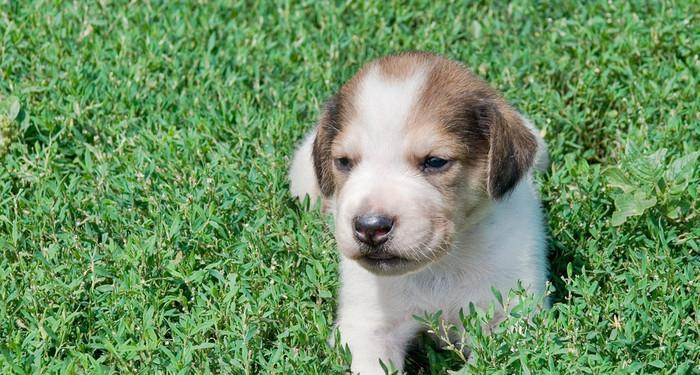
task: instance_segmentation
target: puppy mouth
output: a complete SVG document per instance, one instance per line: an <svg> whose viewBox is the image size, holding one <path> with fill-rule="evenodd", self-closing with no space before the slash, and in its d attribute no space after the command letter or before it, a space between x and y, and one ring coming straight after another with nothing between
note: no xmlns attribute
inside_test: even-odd
<svg viewBox="0 0 700 375"><path fill-rule="evenodd" d="M371 261L386 261L398 259L403 259L397 256L386 252L375 252L377 253L372 253L361 256L364 258Z"/></svg>
<svg viewBox="0 0 700 375"><path fill-rule="evenodd" d="M361 266L372 273L382 276L397 276L414 272L419 270L441 257L443 252L438 250L444 247L442 245L443 240L441 236L436 237L434 232L427 238L417 241L410 251L398 251L394 249L392 244L388 242L377 246L370 246L356 242L349 258L356 262Z"/></svg>
<svg viewBox="0 0 700 375"><path fill-rule="evenodd" d="M376 248L366 247L362 246L358 255L352 259L367 270L375 274L387 276L396 275L400 275L416 268L419 264L415 260L401 256L392 251L388 248L383 246Z"/></svg>
<svg viewBox="0 0 700 375"><path fill-rule="evenodd" d="M415 262L411 260L390 254L385 253L383 254L370 254L359 257L356 261L367 270L376 274L385 275L396 275L405 273L408 269L412 269Z"/></svg>
<svg viewBox="0 0 700 375"><path fill-rule="evenodd" d="M359 244L359 253L356 259L357 261L373 262L377 263L382 262L396 262L402 260L407 261L411 260L396 254L387 243L375 247L363 244Z"/></svg>
<svg viewBox="0 0 700 375"><path fill-rule="evenodd" d="M359 256L352 258L358 263L367 270L377 275L390 276L396 276L417 271L440 258L445 254L445 239L438 240L433 238L427 243L423 244L421 248L425 250L415 250L419 254L426 254L421 257L408 257L402 254L398 254L387 247L381 247L377 249L371 249L367 247L361 248Z"/></svg>

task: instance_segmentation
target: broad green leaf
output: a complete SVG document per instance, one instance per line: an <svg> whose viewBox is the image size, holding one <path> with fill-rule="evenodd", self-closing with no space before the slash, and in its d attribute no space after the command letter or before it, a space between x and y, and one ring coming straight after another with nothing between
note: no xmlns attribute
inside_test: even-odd
<svg viewBox="0 0 700 375"><path fill-rule="evenodd" d="M614 188L618 188L627 193L633 191L636 187L630 180L625 173L621 169L617 167L613 167L605 171L605 175L607 179L608 185Z"/></svg>
<svg viewBox="0 0 700 375"><path fill-rule="evenodd" d="M8 118L12 121L16 119L19 114L20 110L20 103L18 98L14 96L10 96L7 100L9 105L8 106Z"/></svg>
<svg viewBox="0 0 700 375"><path fill-rule="evenodd" d="M671 219L675 220L679 218L681 215L681 208L677 206L673 206L675 207L669 207L666 211L666 216Z"/></svg>
<svg viewBox="0 0 700 375"><path fill-rule="evenodd" d="M612 216L612 226L618 226L624 224L629 217L642 215L646 209L653 207L657 201L655 197L649 197L644 191L638 191L633 194L627 194L625 193L617 195L614 200L616 209Z"/></svg>
<svg viewBox="0 0 700 375"><path fill-rule="evenodd" d="M696 151L688 154L677 159L670 165L665 174L666 179L670 186L676 182L687 182L691 178L694 171L697 166L697 160L700 155L700 151Z"/></svg>
<svg viewBox="0 0 700 375"><path fill-rule="evenodd" d="M665 165L664 161L668 150L663 147L652 154L640 157L634 159L634 163L628 163L627 165L629 173L638 181L650 186L655 184L662 171L664 170Z"/></svg>

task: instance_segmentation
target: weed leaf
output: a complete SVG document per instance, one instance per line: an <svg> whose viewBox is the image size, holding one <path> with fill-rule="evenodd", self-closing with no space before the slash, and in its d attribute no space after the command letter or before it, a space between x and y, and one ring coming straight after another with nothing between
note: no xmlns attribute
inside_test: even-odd
<svg viewBox="0 0 700 375"><path fill-rule="evenodd" d="M638 191L633 194L623 193L616 196L614 200L616 209L612 216L612 226L619 226L624 224L629 217L642 215L646 209L653 207L657 201L655 197L649 197L644 191Z"/></svg>

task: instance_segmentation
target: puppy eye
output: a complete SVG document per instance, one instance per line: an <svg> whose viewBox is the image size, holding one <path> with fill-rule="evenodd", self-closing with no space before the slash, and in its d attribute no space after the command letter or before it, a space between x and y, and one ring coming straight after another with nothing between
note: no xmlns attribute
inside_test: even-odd
<svg viewBox="0 0 700 375"><path fill-rule="evenodd" d="M347 171L351 170L352 166L352 162L349 158L345 157L340 157L342 158L336 158L334 161L336 168L341 171Z"/></svg>
<svg viewBox="0 0 700 375"><path fill-rule="evenodd" d="M423 164L423 169L426 171L435 172L440 171L446 169L449 165L449 161L441 158L435 157L427 157Z"/></svg>

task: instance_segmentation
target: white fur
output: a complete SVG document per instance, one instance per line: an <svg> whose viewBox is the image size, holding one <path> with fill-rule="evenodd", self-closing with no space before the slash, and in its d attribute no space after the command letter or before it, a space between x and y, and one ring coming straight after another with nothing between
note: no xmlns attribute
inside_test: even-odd
<svg viewBox="0 0 700 375"><path fill-rule="evenodd" d="M359 92L355 100L357 115L351 126L362 126L373 136L369 141L381 139L381 145L385 146L392 142L399 143L401 139L397 138L402 132L409 118L410 112L414 106L426 78L426 71L420 67L406 79L393 79L382 76L378 68L374 67L362 81ZM376 136L381 134L381 138ZM376 151L381 152L378 148Z"/></svg>
<svg viewBox="0 0 700 375"><path fill-rule="evenodd" d="M370 272L354 260L359 255L352 237L351 220L360 210L370 211L379 208L401 217L401 224L395 228L394 245L400 251L414 251L420 243L422 251L435 248L442 239L427 220L425 213L447 209L441 195L422 177L416 173L405 159L407 122L425 78L425 73L419 70L407 80L386 79L376 72L370 71L360 86L356 101L357 115L348 126L353 128L334 144L335 152L360 158L340 193L330 199L329 205L336 222L336 237L341 254L341 284L337 324L343 342L348 345L352 353L352 370L363 375L382 374L379 359L401 370L407 345L422 327L412 316L442 310L444 319L459 326L459 311L470 303L485 308L493 301L492 286L506 294L520 282L534 294L544 293L547 271L545 250L546 244L540 202L529 172L508 197L501 200L483 199L470 209L470 217L457 221L454 235L446 251L424 254L431 259L420 267L398 275L383 275ZM299 197L309 194L313 198L320 194L311 159L311 146L315 130L303 142L293 160L290 173L292 195ZM535 128L526 121L538 140L539 150L536 158L538 166L546 164L546 148ZM462 197L463 205L467 201L475 197Z"/></svg>
<svg viewBox="0 0 700 375"><path fill-rule="evenodd" d="M548 168L549 164L549 156L547 147L542 136L540 132L528 118L521 116L523 122L530 131L535 137L537 142L537 150L533 167L538 171L544 171Z"/></svg>
<svg viewBox="0 0 700 375"><path fill-rule="evenodd" d="M349 258L355 258L360 255L352 234L352 219L362 211L372 212L378 210L402 218L402 224L393 228L396 247L409 249L419 244L426 244L431 241L430 224L424 213L436 209L443 203L440 195L422 178L416 178L416 174L405 158L406 125L425 78L425 71L419 70L407 80L386 79L375 70L370 71L362 83L355 104L358 115L347 125L354 130L344 133L344 139L336 141L334 147L337 154L355 156L358 161L344 187L332 204L336 227L336 237L340 251ZM410 206L405 202L414 202Z"/></svg>
<svg viewBox="0 0 700 375"><path fill-rule="evenodd" d="M301 200L308 194L312 204L316 202L320 196L320 191L313 166L312 155L313 142L317 131L315 129L308 134L300 145L295 153L294 158L291 164L289 175L290 183L290 191L293 196Z"/></svg>

